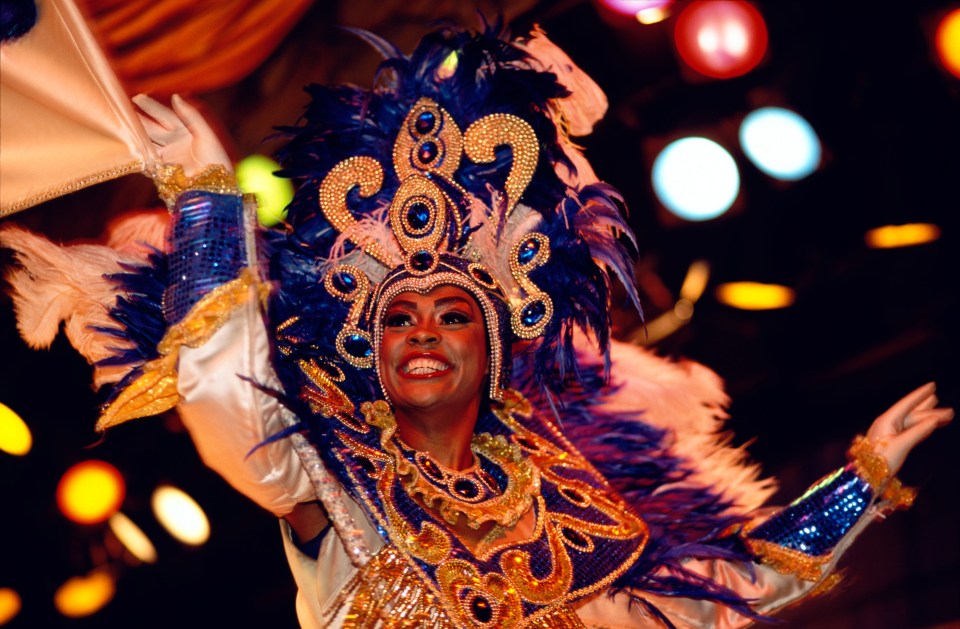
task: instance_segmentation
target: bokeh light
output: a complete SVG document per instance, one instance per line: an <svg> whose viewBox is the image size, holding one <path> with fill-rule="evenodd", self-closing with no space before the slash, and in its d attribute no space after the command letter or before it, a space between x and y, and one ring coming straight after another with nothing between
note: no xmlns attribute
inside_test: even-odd
<svg viewBox="0 0 960 629"><path fill-rule="evenodd" d="M22 608L22 601L20 596L16 590L8 587L2 587L0 590L0 625L4 625L14 619L19 613Z"/></svg>
<svg viewBox="0 0 960 629"><path fill-rule="evenodd" d="M947 70L955 76L960 77L960 7L946 14L937 27L935 39L935 46L941 62Z"/></svg>
<svg viewBox="0 0 960 629"><path fill-rule="evenodd" d="M600 3L609 9L621 15L636 16L640 21L640 14L652 16L659 12L669 16L668 7L672 4L673 0L600 0ZM651 22L644 22L641 20L642 23L653 23Z"/></svg>
<svg viewBox="0 0 960 629"><path fill-rule="evenodd" d="M758 10L748 2L736 0L698 0L687 6L677 18L674 35L677 50L684 62L697 72L710 77L724 79L743 75L757 66L763 58L768 44L768 34L765 22Z"/></svg>
<svg viewBox="0 0 960 629"><path fill-rule="evenodd" d="M284 220L286 215L285 210L293 197L293 186L290 180L274 176L273 172L280 169L279 164L267 156L254 154L243 159L236 166L236 174L238 185L243 192L253 194L257 197L258 207L258 221L265 226L273 226Z"/></svg>
<svg viewBox="0 0 960 629"><path fill-rule="evenodd" d="M105 521L118 510L125 496L125 485L122 475L115 467L103 461L91 460L76 464L64 473L58 485L56 495L58 505L66 517L81 524L91 524Z"/></svg>
<svg viewBox="0 0 960 629"><path fill-rule="evenodd" d="M796 112L776 107L764 107L749 113L740 125L739 138L743 149L748 158L764 173L779 180L795 181L811 175L820 164L822 151L819 139L811 124Z"/></svg>
<svg viewBox="0 0 960 629"><path fill-rule="evenodd" d="M681 218L692 221L702 221L715 218L728 210L736 199L740 185L740 175L733 157L721 145L702 137L688 137L673 142L663 149L654 161L652 172L653 188L659 200L669 211Z"/></svg>
<svg viewBox="0 0 960 629"><path fill-rule="evenodd" d="M896 248L912 246L928 243L940 238L940 229L937 225L926 223L913 223L911 224L881 226L870 230L865 235L866 244L872 248Z"/></svg>
<svg viewBox="0 0 960 629"><path fill-rule="evenodd" d="M155 563L157 559L157 551L147 535L132 521L124 514L118 511L111 516L107 524L117 538L131 554L143 563Z"/></svg>
<svg viewBox="0 0 960 629"><path fill-rule="evenodd" d="M735 308L754 311L779 309L791 306L795 301L795 292L787 286L749 281L723 283L715 289L715 296L719 302Z"/></svg>
<svg viewBox="0 0 960 629"><path fill-rule="evenodd" d="M104 570L95 570L85 576L72 577L62 584L54 594L54 605L58 612L65 616L72 618L78 618L91 615L99 611L114 597L116 585L113 577Z"/></svg>
<svg viewBox="0 0 960 629"><path fill-rule="evenodd" d="M183 543L196 546L204 543L209 539L210 527L208 519L200 506L188 495L180 489L167 485L162 485L155 490L151 502L154 513L158 520L172 536Z"/></svg>
<svg viewBox="0 0 960 629"><path fill-rule="evenodd" d="M0 402L0 450L16 456L26 455L32 449L32 435L27 425L14 411Z"/></svg>

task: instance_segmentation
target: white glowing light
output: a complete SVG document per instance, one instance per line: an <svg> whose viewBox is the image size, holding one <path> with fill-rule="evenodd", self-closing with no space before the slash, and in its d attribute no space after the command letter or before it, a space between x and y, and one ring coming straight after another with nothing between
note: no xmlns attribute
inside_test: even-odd
<svg viewBox="0 0 960 629"><path fill-rule="evenodd" d="M799 180L812 174L820 164L822 152L821 145L816 133L808 122L798 114L786 109L775 107L765 107L756 110L747 115L740 126L739 137L744 152L757 167L766 174L777 179L789 181Z"/></svg>
<svg viewBox="0 0 960 629"><path fill-rule="evenodd" d="M730 154L717 143L702 137L689 137L675 141L664 148L654 161L652 173L653 188L658 198L668 210L683 219L693 221L702 221L715 218L728 210L739 194L740 178L736 163Z"/></svg>
<svg viewBox="0 0 960 629"><path fill-rule="evenodd" d="M152 496L152 504L153 510L158 520L171 535L183 543L196 546L204 543L209 539L210 531L209 521L202 509L191 497L181 490L171 486L164 485L157 488Z"/></svg>

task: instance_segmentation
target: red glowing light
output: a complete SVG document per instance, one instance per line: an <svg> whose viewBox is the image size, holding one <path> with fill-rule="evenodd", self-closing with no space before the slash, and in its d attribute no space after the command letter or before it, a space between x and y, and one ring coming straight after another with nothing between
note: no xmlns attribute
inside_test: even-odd
<svg viewBox="0 0 960 629"><path fill-rule="evenodd" d="M739 0L701 0L692 3L678 16L674 33L677 49L682 59L694 70L709 77L724 79L743 75L757 66L765 54L768 43L768 32L762 16L752 4Z"/></svg>

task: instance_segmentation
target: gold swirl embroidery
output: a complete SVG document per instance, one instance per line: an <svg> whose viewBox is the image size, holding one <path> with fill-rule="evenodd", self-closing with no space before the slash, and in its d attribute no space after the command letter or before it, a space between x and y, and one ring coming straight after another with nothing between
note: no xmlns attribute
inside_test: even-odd
<svg viewBox="0 0 960 629"><path fill-rule="evenodd" d="M461 161L463 150L463 138L460 130L450 114L430 98L423 97L416 102L408 114L394 144L393 155L394 166L401 182L411 176L420 173L436 173L451 181ZM435 151L428 159L419 159L419 153L431 149ZM418 120L422 117L428 117L428 126L418 128ZM432 143L433 147L424 147Z"/></svg>
<svg viewBox="0 0 960 629"><path fill-rule="evenodd" d="M301 388L301 396L309 405L313 413L318 413L328 417L342 416L349 417L354 413L355 406L339 387L335 385L329 373L318 365L315 360L299 360L298 364L311 385ZM350 425L356 430L366 431L367 427L353 421Z"/></svg>
<svg viewBox="0 0 960 629"><path fill-rule="evenodd" d="M491 573L481 576L479 570L471 563L461 560L449 560L437 568L437 578L444 598L451 604L454 615L460 626L471 627L483 626L500 627L514 627L519 625L522 615L521 603L517 591L510 582L498 573ZM482 625L478 623L475 608L487 609L491 619Z"/></svg>
<svg viewBox="0 0 960 629"><path fill-rule="evenodd" d="M360 197L368 197L379 191L383 183L384 174L381 164L375 159L368 156L354 156L342 161L330 170L321 184L319 192L319 203L321 211L337 231L346 235L349 240L380 262L389 268L396 266L398 262L390 258L378 242L371 240L358 240L355 233L358 222L347 206L347 194L358 185Z"/></svg>
<svg viewBox="0 0 960 629"><path fill-rule="evenodd" d="M917 494L915 489L903 486L899 479L892 477L887 461L875 451L868 438L857 435L848 451L848 456L852 463L856 474L869 484L875 495L885 502L883 506L887 510L906 509L912 506Z"/></svg>
<svg viewBox="0 0 960 629"><path fill-rule="evenodd" d="M832 552L822 556L811 556L800 551L784 547L773 542L747 537L743 537L744 541L753 554L757 556L763 564L769 566L781 574L794 575L801 579L809 581L818 581L823 573L823 568L829 564L832 559Z"/></svg>
<svg viewBox="0 0 960 629"><path fill-rule="evenodd" d="M539 155L539 144L536 134L531 126L521 118L510 114L501 113L488 115L476 121L468 127L464 135L464 148L468 158L477 163L487 163L495 160L495 150L498 146L507 145L512 149L512 161L511 168L504 186L507 197L507 205L506 216L510 214L530 182L536 169Z"/></svg>

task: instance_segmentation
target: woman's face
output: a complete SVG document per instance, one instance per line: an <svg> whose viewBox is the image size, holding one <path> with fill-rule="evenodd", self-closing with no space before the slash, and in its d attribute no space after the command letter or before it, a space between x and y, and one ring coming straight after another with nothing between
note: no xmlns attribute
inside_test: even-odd
<svg viewBox="0 0 960 629"><path fill-rule="evenodd" d="M385 310L380 355L380 371L383 387L397 411L423 411L430 410L461 414L471 408L478 410L489 364L486 348L486 331L482 311L472 296L461 288L442 284L424 295L413 292L400 293Z"/></svg>

